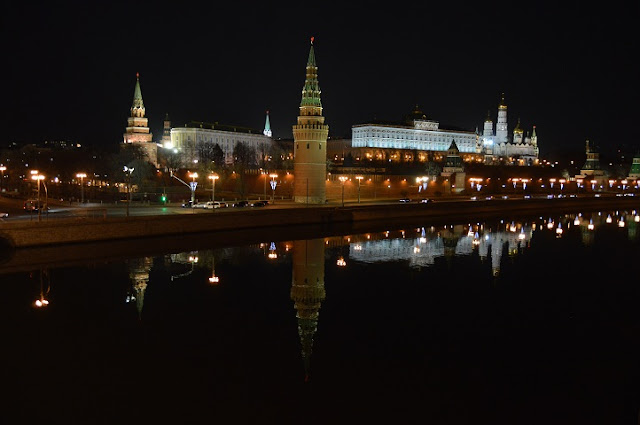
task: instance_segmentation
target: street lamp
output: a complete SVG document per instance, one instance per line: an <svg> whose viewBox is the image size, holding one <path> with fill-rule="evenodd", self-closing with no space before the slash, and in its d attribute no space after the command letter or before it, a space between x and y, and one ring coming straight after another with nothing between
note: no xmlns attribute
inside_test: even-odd
<svg viewBox="0 0 640 425"><path fill-rule="evenodd" d="M126 216L129 217L129 211L131 200L131 174L133 173L134 169L133 167L124 166L123 169L124 172L127 176L127 183L128 201L126 205Z"/></svg>
<svg viewBox="0 0 640 425"><path fill-rule="evenodd" d="M261 173L264 177L264 198L266 201L266 191L267 179L267 175L266 171L261 171Z"/></svg>
<svg viewBox="0 0 640 425"><path fill-rule="evenodd" d="M342 183L342 207L344 207L344 188L345 182L348 178L345 176L340 176L339 179Z"/></svg>
<svg viewBox="0 0 640 425"><path fill-rule="evenodd" d="M196 179L198 178L198 174L199 173L195 172L194 173L190 173L188 176L192 178L192 182L190 183L191 195L191 206L194 207L195 203L195 191L197 187L197 183Z"/></svg>
<svg viewBox="0 0 640 425"><path fill-rule="evenodd" d="M360 196L360 191L361 181L363 178L363 176L358 176L354 177L358 180L358 202L359 204L361 199Z"/></svg>
<svg viewBox="0 0 640 425"><path fill-rule="evenodd" d="M32 179L37 181L37 198L38 216L38 220L40 223L41 219L41 213L40 192L40 181L45 179L44 175L38 174L33 174L33 172L31 177Z"/></svg>
<svg viewBox="0 0 640 425"><path fill-rule="evenodd" d="M2 180L0 180L0 192L3 190L4 186L4 173L7 169L6 166L2 165L0 165L0 171L2 174Z"/></svg>
<svg viewBox="0 0 640 425"><path fill-rule="evenodd" d="M215 182L218 178L219 180L219 176L215 174L212 174L207 177L212 180L212 196L211 200L214 201L215 201Z"/></svg>
<svg viewBox="0 0 640 425"><path fill-rule="evenodd" d="M84 190L83 179L87 177L86 173L79 173L75 175L77 176L75 177L80 178L81 184L81 202L83 205L84 201Z"/></svg>
<svg viewBox="0 0 640 425"><path fill-rule="evenodd" d="M275 190L277 185L277 181L275 180L278 176L277 174L273 173L268 176L273 180L271 180L270 185L272 189L272 203L276 202L275 201Z"/></svg>

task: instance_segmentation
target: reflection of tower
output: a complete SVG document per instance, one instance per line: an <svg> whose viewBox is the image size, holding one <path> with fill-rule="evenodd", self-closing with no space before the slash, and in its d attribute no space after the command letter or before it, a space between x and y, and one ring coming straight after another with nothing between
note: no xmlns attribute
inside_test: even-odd
<svg viewBox="0 0 640 425"><path fill-rule="evenodd" d="M305 381L309 379L310 367L310 357L312 352L313 338L317 329L319 310L326 295L324 285L325 244L323 239L293 241L293 266L291 296L296 310L296 316L298 320L298 331L300 339L305 372Z"/></svg>
<svg viewBox="0 0 640 425"><path fill-rule="evenodd" d="M294 146L294 201L300 203L324 204L326 197L326 154L328 131L328 125L324 124L325 119L322 115L321 93L317 77L317 69L312 39L306 70L306 78L302 93L297 124L293 126Z"/></svg>
<svg viewBox="0 0 640 425"><path fill-rule="evenodd" d="M151 257L144 257L142 258L132 259L129 263L129 277L132 282L133 294L127 297L127 301L135 301L139 317L140 318L143 307L145 292L147 288L149 279L149 273L151 269L153 260Z"/></svg>

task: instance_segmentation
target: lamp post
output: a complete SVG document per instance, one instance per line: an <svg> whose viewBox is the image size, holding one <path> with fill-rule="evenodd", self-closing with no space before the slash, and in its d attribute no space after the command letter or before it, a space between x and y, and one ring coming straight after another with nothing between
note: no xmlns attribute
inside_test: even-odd
<svg viewBox="0 0 640 425"><path fill-rule="evenodd" d="M199 173L195 172L194 173L190 173L188 176L192 178L192 182L190 183L191 195L191 206L193 207L195 204L195 191L197 187L197 183L196 179L198 178L198 174Z"/></svg>
<svg viewBox="0 0 640 425"><path fill-rule="evenodd" d="M267 175L266 171L262 171L261 173L264 177L264 198L266 201L266 189L267 179Z"/></svg>
<svg viewBox="0 0 640 425"><path fill-rule="evenodd" d="M212 182L212 199L211 197L212 202L215 201L215 182L219 177L219 176L215 174L212 174L208 176L209 180L210 178Z"/></svg>
<svg viewBox="0 0 640 425"><path fill-rule="evenodd" d="M131 167L124 166L123 169L124 172L127 176L127 183L128 201L126 205L126 215L128 218L130 214L129 212L131 200L131 175L135 168Z"/></svg>
<svg viewBox="0 0 640 425"><path fill-rule="evenodd" d="M271 177L271 181L270 183L272 190L272 203L276 202L275 201L275 190L277 185L277 181L275 180L278 176L278 174L273 173L268 176Z"/></svg>
<svg viewBox="0 0 640 425"><path fill-rule="evenodd" d="M345 182L348 178L345 176L340 176L339 178L342 183L342 207L344 207L344 190Z"/></svg>
<svg viewBox="0 0 640 425"><path fill-rule="evenodd" d="M87 177L86 173L79 173L75 175L77 176L75 177L80 178L81 184L81 202L83 205L84 201L84 190L83 179Z"/></svg>
<svg viewBox="0 0 640 425"><path fill-rule="evenodd" d="M0 182L0 192L2 192L4 188L4 173L7 169L6 166L2 165L0 165L0 171L2 174L2 176Z"/></svg>
<svg viewBox="0 0 640 425"><path fill-rule="evenodd" d="M42 221L41 220L41 213L40 192L40 180L44 180L44 176L40 174L32 174L31 178L37 181L37 198L38 218L38 222Z"/></svg>
<svg viewBox="0 0 640 425"><path fill-rule="evenodd" d="M361 180L363 179L363 176L357 176L355 177L358 181L358 202L359 204L361 200L360 195Z"/></svg>

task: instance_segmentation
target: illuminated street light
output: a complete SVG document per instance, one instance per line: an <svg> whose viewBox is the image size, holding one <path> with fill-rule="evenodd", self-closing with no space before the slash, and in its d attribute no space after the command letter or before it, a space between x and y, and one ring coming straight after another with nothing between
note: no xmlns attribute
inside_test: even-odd
<svg viewBox="0 0 640 425"><path fill-rule="evenodd" d="M40 174L37 174L37 170L32 170L31 175L32 180L36 180L37 182L37 196L38 218L39 223L41 220L41 212L42 206L40 200L40 183L43 179L44 181L45 176Z"/></svg>
<svg viewBox="0 0 640 425"><path fill-rule="evenodd" d="M344 187L346 180L348 180L349 179L345 176L340 176L339 179L342 183L342 207L344 207Z"/></svg>
<svg viewBox="0 0 640 425"><path fill-rule="evenodd" d="M4 173L7 169L7 167L3 165L0 165L1 178L0 183L0 192L2 192L4 188Z"/></svg>
<svg viewBox="0 0 640 425"><path fill-rule="evenodd" d="M268 176L271 178L270 185L272 189L272 203L276 202L275 201L275 190L277 186L277 181L274 179L278 178L278 174L273 173Z"/></svg>
<svg viewBox="0 0 640 425"><path fill-rule="evenodd" d="M360 191L361 181L363 178L363 176L358 176L354 177L358 180L358 202L359 204L361 199L360 196Z"/></svg>
<svg viewBox="0 0 640 425"><path fill-rule="evenodd" d="M75 177L80 178L81 184L81 202L83 205L84 201L84 188L83 179L87 177L86 173L79 173L75 175L77 176Z"/></svg>
<svg viewBox="0 0 640 425"><path fill-rule="evenodd" d="M198 174L199 173L195 172L193 173L189 173L189 177L193 179L189 186L191 190L191 206L194 207L195 203L195 191L197 187L197 183L196 179L198 178Z"/></svg>
<svg viewBox="0 0 640 425"><path fill-rule="evenodd" d="M127 177L127 183L128 201L126 205L126 215L128 218L130 213L129 211L131 200L132 199L131 194L131 174L133 173L134 169L133 167L124 166L123 169L124 172Z"/></svg>
<svg viewBox="0 0 640 425"><path fill-rule="evenodd" d="M219 176L215 174L212 174L207 177L212 181L212 199L211 197L212 202L215 201L215 182L218 178L219 180Z"/></svg>

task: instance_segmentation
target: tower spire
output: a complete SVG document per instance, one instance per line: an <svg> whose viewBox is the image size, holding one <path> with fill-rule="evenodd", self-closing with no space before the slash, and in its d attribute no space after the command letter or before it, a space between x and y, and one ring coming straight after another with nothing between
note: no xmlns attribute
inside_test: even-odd
<svg viewBox="0 0 640 425"><path fill-rule="evenodd" d="M262 133L268 137L272 137L272 133L270 125L269 113L268 109L266 112L266 116L265 127Z"/></svg>

